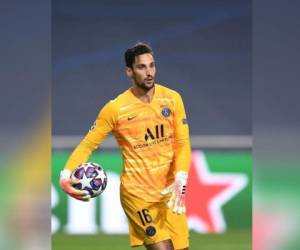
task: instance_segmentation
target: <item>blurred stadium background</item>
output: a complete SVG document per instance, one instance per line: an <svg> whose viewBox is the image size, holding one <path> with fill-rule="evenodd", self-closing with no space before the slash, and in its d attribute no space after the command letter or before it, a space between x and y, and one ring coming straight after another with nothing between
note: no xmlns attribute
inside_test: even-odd
<svg viewBox="0 0 300 250"><path fill-rule="evenodd" d="M147 42L153 47L158 71L157 81L180 92L184 100L189 121L193 152L193 156L187 201L189 222L191 231L191 250L203 249L218 250L240 250L251 249L251 192L252 188L251 125L251 0L227 1L151 1L147 2L135 1L77 1L53 0L52 5L52 51L53 73L52 106L52 249L57 250L80 249L128 249L127 223L119 204L118 191L118 180L121 169L121 159L113 137L107 138L100 151L95 152L91 159L103 165L109 174L109 187L100 198L86 204L68 198L58 187L59 172L63 167L71 151L92 125L100 107L130 86L130 81L125 77L123 53L126 49L139 41Z"/></svg>

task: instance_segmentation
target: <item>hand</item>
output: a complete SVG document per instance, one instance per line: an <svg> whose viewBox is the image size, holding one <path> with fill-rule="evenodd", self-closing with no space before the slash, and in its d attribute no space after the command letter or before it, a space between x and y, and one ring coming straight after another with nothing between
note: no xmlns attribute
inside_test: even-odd
<svg viewBox="0 0 300 250"><path fill-rule="evenodd" d="M187 173L183 171L178 171L175 177L175 182L166 188L161 192L164 196L168 194L169 193L171 193L171 197L167 204L167 208L172 208L173 213L181 214L186 212L185 203L185 195L187 179Z"/></svg>
<svg viewBox="0 0 300 250"><path fill-rule="evenodd" d="M66 169L65 168L62 172L61 170L60 179L60 185L63 190L69 195L74 198L78 200L85 201L89 201L91 197L90 196L87 190L79 190L73 187L73 185L77 183L77 181L70 178L71 174L71 171Z"/></svg>

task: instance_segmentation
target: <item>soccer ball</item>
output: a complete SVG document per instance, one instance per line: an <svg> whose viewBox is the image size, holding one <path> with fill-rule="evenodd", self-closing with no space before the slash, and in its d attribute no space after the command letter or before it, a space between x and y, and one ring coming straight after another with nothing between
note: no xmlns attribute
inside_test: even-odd
<svg viewBox="0 0 300 250"><path fill-rule="evenodd" d="M77 189L82 190L87 190L89 193L91 197L96 197L100 195L105 189L107 185L107 175L103 168L103 167L96 163L90 162L86 163L84 163L80 165L72 172L71 177L73 180L80 181L77 183L72 185Z"/></svg>

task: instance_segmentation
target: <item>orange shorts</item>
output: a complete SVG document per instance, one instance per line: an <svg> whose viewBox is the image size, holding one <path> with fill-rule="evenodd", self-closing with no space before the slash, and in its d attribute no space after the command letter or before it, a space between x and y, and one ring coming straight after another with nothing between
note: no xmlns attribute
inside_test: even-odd
<svg viewBox="0 0 300 250"><path fill-rule="evenodd" d="M167 199L165 199L160 202L150 203L121 191L121 203L129 223L129 232L130 242L132 247L153 244L164 240L171 239L175 249L181 249L189 247L189 235L186 215L180 215L172 213L172 211L166 207Z"/></svg>

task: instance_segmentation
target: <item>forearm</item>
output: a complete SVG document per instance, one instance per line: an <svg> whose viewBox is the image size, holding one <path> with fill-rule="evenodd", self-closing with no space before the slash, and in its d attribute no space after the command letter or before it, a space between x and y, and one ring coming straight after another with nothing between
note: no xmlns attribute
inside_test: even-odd
<svg viewBox="0 0 300 250"><path fill-rule="evenodd" d="M89 140L90 139L84 138L80 143L74 150L68 160L65 166L65 169L71 170L71 171L75 169L76 167L82 163L87 161L93 152L98 146L98 144Z"/></svg>
<svg viewBox="0 0 300 250"><path fill-rule="evenodd" d="M182 140L178 140L174 149L175 153L175 173L180 172L178 171L183 171L187 173L188 173L190 167L191 155L191 145L189 139L180 139Z"/></svg>
<svg viewBox="0 0 300 250"><path fill-rule="evenodd" d="M81 141L81 142L75 149L71 155L65 166L65 168L61 171L60 176L60 185L63 190L68 194L74 198L83 201L89 201L90 197L89 193L85 190L79 190L73 187L74 181L75 180L71 178L71 175L72 171L82 163L86 161L92 153L95 148L95 144L89 143L88 142L86 138Z"/></svg>

